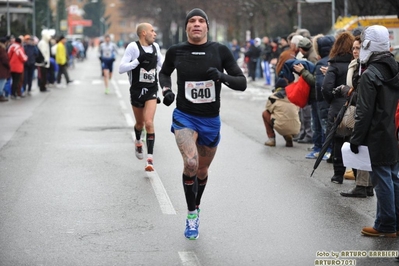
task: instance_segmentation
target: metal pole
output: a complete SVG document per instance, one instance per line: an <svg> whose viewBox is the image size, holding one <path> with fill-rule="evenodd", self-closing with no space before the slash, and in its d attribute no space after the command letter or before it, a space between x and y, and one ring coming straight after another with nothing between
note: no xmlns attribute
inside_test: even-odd
<svg viewBox="0 0 399 266"><path fill-rule="evenodd" d="M56 11L56 27L55 25L56 30L56 34L60 34L60 20L58 6L58 2L57 0L55 9Z"/></svg>
<svg viewBox="0 0 399 266"><path fill-rule="evenodd" d="M35 36L36 36L36 15L35 0L32 1L33 6L32 9L33 9L32 16L32 35Z"/></svg>
<svg viewBox="0 0 399 266"><path fill-rule="evenodd" d="M334 28L335 22L335 0L331 0L332 6L332 29Z"/></svg>
<svg viewBox="0 0 399 266"><path fill-rule="evenodd" d="M7 0L7 35L10 35L11 34L10 27L10 19L9 4L9 0Z"/></svg>
<svg viewBox="0 0 399 266"><path fill-rule="evenodd" d="M348 4L347 0L345 0L344 3L344 16L347 17L348 17Z"/></svg>
<svg viewBox="0 0 399 266"><path fill-rule="evenodd" d="M297 10L298 22L297 29L301 29L301 23L302 19L301 18L301 0L297 1Z"/></svg>
<svg viewBox="0 0 399 266"><path fill-rule="evenodd" d="M50 4L52 4L48 2L47 5L47 15L46 13L47 17L47 22L46 20L47 24L46 22L47 26L47 29L51 28L50 27Z"/></svg>

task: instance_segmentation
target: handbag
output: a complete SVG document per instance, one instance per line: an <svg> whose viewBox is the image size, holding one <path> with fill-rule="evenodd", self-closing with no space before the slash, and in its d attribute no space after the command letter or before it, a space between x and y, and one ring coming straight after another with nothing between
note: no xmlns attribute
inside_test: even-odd
<svg viewBox="0 0 399 266"><path fill-rule="evenodd" d="M354 93L352 93L349 100L346 103L347 107L344 113L342 120L338 126L336 131L338 135L345 136L349 136L351 135L354 128L355 122L356 107L352 105L351 104L353 99Z"/></svg>
<svg viewBox="0 0 399 266"><path fill-rule="evenodd" d="M300 76L297 82L292 83L288 85L285 89L288 100L292 103L296 105L301 108L305 107L307 105L309 98L310 91L310 87L308 83L304 80L302 76Z"/></svg>

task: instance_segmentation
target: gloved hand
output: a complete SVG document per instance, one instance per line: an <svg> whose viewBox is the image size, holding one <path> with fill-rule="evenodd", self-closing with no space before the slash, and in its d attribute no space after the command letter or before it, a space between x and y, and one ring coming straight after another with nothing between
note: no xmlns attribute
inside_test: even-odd
<svg viewBox="0 0 399 266"><path fill-rule="evenodd" d="M339 86L335 88L334 88L332 92L335 97L337 98L346 97L348 96L348 92L350 89L351 88L347 85L341 85Z"/></svg>
<svg viewBox="0 0 399 266"><path fill-rule="evenodd" d="M161 103L161 99L158 97L157 98L157 104L160 104Z"/></svg>
<svg viewBox="0 0 399 266"><path fill-rule="evenodd" d="M164 99L163 97L163 102L166 106L170 106L173 102L175 98L175 94L173 93L171 89L169 89L163 92Z"/></svg>
<svg viewBox="0 0 399 266"><path fill-rule="evenodd" d="M212 80L214 81L218 81L222 82L223 80L222 81L223 75L224 74L217 69L218 68L211 67L209 69L208 67L207 73L208 77Z"/></svg>
<svg viewBox="0 0 399 266"><path fill-rule="evenodd" d="M140 62L138 63L141 63L146 60L149 60L149 55L152 55L148 53L142 53L144 54L140 54L140 56L136 59Z"/></svg>
<svg viewBox="0 0 399 266"><path fill-rule="evenodd" d="M350 147L351 151L355 154L358 154L359 152L358 145L356 145L352 143L350 143Z"/></svg>

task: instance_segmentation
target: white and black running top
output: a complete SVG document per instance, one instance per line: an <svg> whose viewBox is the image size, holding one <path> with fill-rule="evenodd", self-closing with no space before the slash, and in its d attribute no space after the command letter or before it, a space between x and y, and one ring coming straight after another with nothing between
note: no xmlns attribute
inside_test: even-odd
<svg viewBox="0 0 399 266"><path fill-rule="evenodd" d="M117 52L117 47L115 43L111 42L107 43L108 42L104 42L100 44L99 53L100 53L99 56L103 59L115 59Z"/></svg>
<svg viewBox="0 0 399 266"><path fill-rule="evenodd" d="M136 75L132 75L132 70L136 69L141 63L136 59L140 56L140 50L136 42L132 42L127 46L122 58L120 62L119 69L120 74L127 72L129 77L129 81L132 86L135 83L133 79L138 78L134 76ZM152 54L156 54L157 60L155 70L155 76L162 67L163 57L160 51L159 45L156 42L151 45L147 46L141 46L144 52ZM155 47L156 51L152 48Z"/></svg>

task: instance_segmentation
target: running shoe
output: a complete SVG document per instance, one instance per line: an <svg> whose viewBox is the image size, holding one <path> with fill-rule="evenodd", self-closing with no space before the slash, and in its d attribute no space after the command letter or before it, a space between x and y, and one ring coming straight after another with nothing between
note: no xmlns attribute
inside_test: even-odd
<svg viewBox="0 0 399 266"><path fill-rule="evenodd" d="M142 141L138 140L136 140L135 143L135 151L136 157L140 160L144 159L143 158L143 145Z"/></svg>
<svg viewBox="0 0 399 266"><path fill-rule="evenodd" d="M110 92L109 88L106 88L105 90L105 94L109 94Z"/></svg>
<svg viewBox="0 0 399 266"><path fill-rule="evenodd" d="M194 240L198 238L199 236L199 218L197 214L188 214L186 221L186 228L184 234L186 238L190 240Z"/></svg>
<svg viewBox="0 0 399 266"><path fill-rule="evenodd" d="M151 172L155 170L153 164L153 160L152 158L148 158L147 161L145 169L146 170L144 171Z"/></svg>

